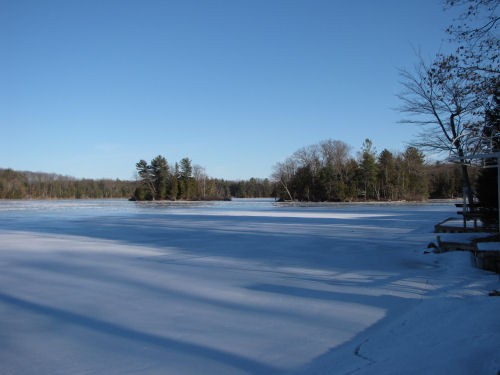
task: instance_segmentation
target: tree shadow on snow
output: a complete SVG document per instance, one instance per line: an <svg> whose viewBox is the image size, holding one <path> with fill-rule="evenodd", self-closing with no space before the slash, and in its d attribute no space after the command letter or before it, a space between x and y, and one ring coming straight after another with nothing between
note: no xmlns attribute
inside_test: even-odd
<svg viewBox="0 0 500 375"><path fill-rule="evenodd" d="M156 346L166 349L185 353L223 363L230 366L247 371L253 374L273 374L281 372L278 369L250 359L234 354L192 343L184 342L166 337L138 331L121 325L89 317L83 315L44 305L23 300L7 294L0 293L0 302L7 304L19 309L54 319L61 323L77 326L102 334L110 335L119 338Z"/></svg>

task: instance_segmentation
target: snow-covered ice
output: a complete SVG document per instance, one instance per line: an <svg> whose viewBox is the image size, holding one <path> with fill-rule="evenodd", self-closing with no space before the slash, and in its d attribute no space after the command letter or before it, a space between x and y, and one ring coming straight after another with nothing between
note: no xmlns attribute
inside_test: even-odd
<svg viewBox="0 0 500 375"><path fill-rule="evenodd" d="M427 244L436 239L432 227L455 212L453 204L338 205L299 207L272 204L269 200L237 200L233 202L189 204L145 204L115 200L107 201L0 201L0 374L314 374L442 374L496 374L500 368L500 297L488 297L488 292L499 288L498 275L472 268L468 253L423 254Z"/></svg>
<svg viewBox="0 0 500 375"><path fill-rule="evenodd" d="M478 250L487 251L500 251L500 242L478 242L477 244Z"/></svg>

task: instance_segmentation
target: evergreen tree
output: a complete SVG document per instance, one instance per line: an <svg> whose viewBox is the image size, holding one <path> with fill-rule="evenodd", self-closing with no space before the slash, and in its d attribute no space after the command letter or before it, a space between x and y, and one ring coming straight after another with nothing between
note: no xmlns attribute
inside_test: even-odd
<svg viewBox="0 0 500 375"><path fill-rule="evenodd" d="M174 169L174 172L171 177L171 198L175 200L180 198L179 179L179 166L177 162L176 161Z"/></svg>
<svg viewBox="0 0 500 375"><path fill-rule="evenodd" d="M181 159L180 164L179 176L180 184L180 195L182 199L190 199L190 192L192 189L192 185L191 181L192 175L192 170L191 161L188 157Z"/></svg>
<svg viewBox="0 0 500 375"><path fill-rule="evenodd" d="M386 199L395 200L395 192L394 179L395 171L394 158L392 153L385 148L380 154L378 160L378 182L380 193L382 198Z"/></svg>
<svg viewBox="0 0 500 375"><path fill-rule="evenodd" d="M406 176L407 176L405 193L408 198L413 200L416 199L423 199L427 197L428 191L427 181L424 177L424 156L417 148L409 146L403 154L403 159L404 163Z"/></svg>
<svg viewBox="0 0 500 375"><path fill-rule="evenodd" d="M426 171L426 179L428 182L429 197L433 199L438 198L447 198L454 199L462 194L461 172L459 164L445 164L437 162L437 163L427 166Z"/></svg>
<svg viewBox="0 0 500 375"><path fill-rule="evenodd" d="M151 161L151 167L150 167L156 194L155 199L163 199L167 198L169 192L170 178L168 165L166 160L163 156L159 155Z"/></svg>
<svg viewBox="0 0 500 375"><path fill-rule="evenodd" d="M378 189L376 187L377 168L376 161L376 152L370 139L366 139L363 144L361 156L359 165L360 171L360 175L364 190L364 194L365 199L379 199Z"/></svg>
<svg viewBox="0 0 500 375"><path fill-rule="evenodd" d="M191 161L188 157L184 158L180 161L180 172L179 170L180 178L183 179L188 179L192 177L192 168Z"/></svg>
<svg viewBox="0 0 500 375"><path fill-rule="evenodd" d="M145 194L147 198L145 199L153 199L157 195L154 180L154 176L150 165L148 165L146 161L141 159L136 165L138 175L141 179L141 182L146 190Z"/></svg>
<svg viewBox="0 0 500 375"><path fill-rule="evenodd" d="M333 201L339 199L338 188L338 179L336 175L332 163L328 163L328 164L320 169L318 181L318 193L320 201Z"/></svg>

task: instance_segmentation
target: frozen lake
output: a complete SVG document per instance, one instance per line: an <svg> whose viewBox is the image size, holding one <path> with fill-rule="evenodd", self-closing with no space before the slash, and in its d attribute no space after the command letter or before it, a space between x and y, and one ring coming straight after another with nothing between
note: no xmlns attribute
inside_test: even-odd
<svg viewBox="0 0 500 375"><path fill-rule="evenodd" d="M439 352L462 358L446 368L459 372L500 370L500 361L494 350L478 365L472 356L498 341L489 329L483 333L474 326L457 331L455 319L433 324L437 307L441 313L454 312L460 322L472 306L500 307L496 300L483 297L498 284L498 276L471 268L463 254L422 254L429 242L434 241L433 226L456 212L452 203L410 204L335 204L323 206L297 206L274 204L272 200L237 200L230 202L198 203L130 202L122 200L92 200L84 201L0 201L0 374L184 374L371 373L393 369L395 373L422 373L437 366ZM451 352L459 340L465 340L473 333L484 340L481 346ZM439 334L449 337L428 348ZM481 320L490 319L491 314L479 313Z"/></svg>

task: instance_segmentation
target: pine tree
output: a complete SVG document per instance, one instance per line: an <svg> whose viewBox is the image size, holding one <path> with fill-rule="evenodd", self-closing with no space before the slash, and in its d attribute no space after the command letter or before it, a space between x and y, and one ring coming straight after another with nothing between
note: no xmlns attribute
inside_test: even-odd
<svg viewBox="0 0 500 375"><path fill-rule="evenodd" d="M163 156L159 155L151 161L151 172L156 193L155 199L165 199L167 196L167 191L170 184L170 178L168 165L166 160Z"/></svg>
<svg viewBox="0 0 500 375"><path fill-rule="evenodd" d="M191 181L192 175L192 170L191 161L188 157L181 159L180 164L179 178L180 182L180 195L182 199L190 199L190 193L192 189L192 185Z"/></svg>
<svg viewBox="0 0 500 375"><path fill-rule="evenodd" d="M378 183L382 198L393 200L395 191L394 184L394 172L395 174L394 158L392 153L385 148L380 154L378 160Z"/></svg>
<svg viewBox="0 0 500 375"><path fill-rule="evenodd" d="M417 148L409 146L403 154L404 168L407 179L406 190L406 194L409 199L422 199L427 198L428 190L427 182L424 175L424 156Z"/></svg>
<svg viewBox="0 0 500 375"><path fill-rule="evenodd" d="M153 199L156 195L156 188L154 182L154 178L151 167L145 160L140 160L136 165L138 175L141 179L142 184L146 190L145 195L146 199Z"/></svg>
<svg viewBox="0 0 500 375"><path fill-rule="evenodd" d="M379 199L379 193L376 187L377 167L375 159L376 152L370 139L366 139L363 144L363 146L359 165L361 178L364 189L364 193L365 199L374 198Z"/></svg>

